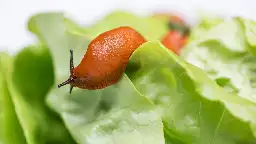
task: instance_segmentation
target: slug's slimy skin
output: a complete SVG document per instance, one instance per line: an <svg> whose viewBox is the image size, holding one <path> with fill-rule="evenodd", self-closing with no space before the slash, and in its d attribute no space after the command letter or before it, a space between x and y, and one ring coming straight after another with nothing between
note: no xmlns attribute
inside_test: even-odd
<svg viewBox="0 0 256 144"><path fill-rule="evenodd" d="M81 62L77 67L73 68L73 55L71 49L70 68L70 78L66 81L57 86L60 87L70 83L71 87L69 92L71 93L73 87L76 87L89 90L100 89L104 88L117 82L120 78L124 71L126 67L130 57L135 50L141 45L146 42L143 36L131 27L125 26L126 27L121 27L110 30L103 33L99 35L93 40L91 42L88 47L87 51L83 58Z"/></svg>

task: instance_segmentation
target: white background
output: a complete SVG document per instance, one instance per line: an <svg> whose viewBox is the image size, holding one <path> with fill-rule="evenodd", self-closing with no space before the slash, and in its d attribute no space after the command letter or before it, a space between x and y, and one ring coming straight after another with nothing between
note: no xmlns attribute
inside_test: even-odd
<svg viewBox="0 0 256 144"><path fill-rule="evenodd" d="M146 14L154 10L159 10L180 11L185 14L186 17L194 21L196 14L197 10L202 10L224 15L225 16L232 16L236 15L245 16L256 20L256 0L0 0L0 52L4 49L10 52L14 52L26 45L33 42L33 38L27 30L27 21L30 16L38 12L45 11L64 11L70 15L73 19L82 24L87 24L92 22L99 18L107 12L118 8L119 9L128 10L140 14Z"/></svg>

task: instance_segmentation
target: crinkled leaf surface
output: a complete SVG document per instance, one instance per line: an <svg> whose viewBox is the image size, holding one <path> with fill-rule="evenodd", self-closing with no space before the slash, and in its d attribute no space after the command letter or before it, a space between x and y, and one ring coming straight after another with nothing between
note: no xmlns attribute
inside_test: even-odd
<svg viewBox="0 0 256 144"><path fill-rule="evenodd" d="M212 45L215 44L223 45L224 50L228 51L226 52L241 53L245 52L248 50L248 46L246 42L246 39L243 26L237 18L232 18L234 19L230 19L224 20L224 21L212 26L207 32L207 33L202 34L196 41L200 42L202 45L205 44L211 43Z"/></svg>
<svg viewBox="0 0 256 144"><path fill-rule="evenodd" d="M256 77L255 73L256 67L255 63L256 61L256 57L252 55L249 51L247 42L245 37L245 31L240 36L240 40L235 39L233 35L237 35L232 32L216 30L216 34L220 35L224 34L227 37L233 37L233 40L227 41L226 45L223 45L225 40L218 37L212 38L211 42L207 39L199 41L197 40L191 41L186 47L181 55L184 59L206 71L209 76L213 79L216 80L220 78L224 78L229 79L230 82L227 84L230 86L225 85L229 90L232 86L232 91L243 97L244 97L250 100L256 101L256 88L255 90L256 84ZM245 52L238 54L235 50L228 52L224 50L228 47L231 50L234 44L238 45L239 43L244 45L240 45L244 47ZM206 33L205 35L211 35L211 31L215 30L220 27L216 26ZM228 21L238 21L234 18ZM245 28L241 25L240 27L241 31ZM226 22L220 24L228 26Z"/></svg>
<svg viewBox="0 0 256 144"><path fill-rule="evenodd" d="M46 95L53 83L54 79L52 60L49 50L43 45L32 45L25 48L18 53L13 60L12 67L8 73L6 73L7 83L17 115L25 136L28 144L41 144L52 143L73 144L74 142L63 124L60 118L52 111L47 107L45 103L45 99Z"/></svg>
<svg viewBox="0 0 256 144"><path fill-rule="evenodd" d="M0 53L0 144L26 144L26 141L21 127L18 120L11 97L10 96L9 90L7 86L6 80L5 73L8 73L12 58L7 54L5 53Z"/></svg>
<svg viewBox="0 0 256 144"><path fill-rule="evenodd" d="M136 16L135 14L123 11L114 11L106 16L101 20L92 26L88 28L88 34L91 40L101 33L121 26L129 26L133 28L139 32L148 40L154 40L162 38L162 37L168 30L168 24L163 21L156 18L154 18L150 16L144 17L140 16Z"/></svg>
<svg viewBox="0 0 256 144"><path fill-rule="evenodd" d="M207 13L206 15L204 11L202 16L200 12L200 14L201 20L200 18L199 24L195 25L192 30L189 36L189 41L194 40L200 39L199 38L204 36L205 32L206 32L214 26L218 25L219 24L224 21L224 19L218 16L211 14Z"/></svg>
<svg viewBox="0 0 256 144"><path fill-rule="evenodd" d="M244 18L240 18L241 22L244 24L245 28L245 33L247 40L248 44L250 45L250 49L252 53L252 54L256 55L256 22L252 20Z"/></svg>
<svg viewBox="0 0 256 144"><path fill-rule="evenodd" d="M62 89L50 96L51 98L50 104L57 109L59 114L61 114L67 127L77 142L81 144L120 144L118 143L127 144L164 144L163 126L162 123L161 118L156 111L152 103L145 97L140 94L135 88L126 75L123 75L122 79L116 84L101 90L92 91L88 90L74 89L71 96L66 89Z"/></svg>
<svg viewBox="0 0 256 144"><path fill-rule="evenodd" d="M143 44L132 56L129 65L127 74L137 89L144 95L151 99L151 100L156 106L159 112L162 116L166 138L172 138L188 144L194 143L195 144L238 144L236 143L250 144L255 143L256 139L253 135L256 131L255 127L256 121L256 103L243 98L237 95L229 93L219 86L207 76L205 72L198 68L186 62L168 50L157 41L154 41Z"/></svg>

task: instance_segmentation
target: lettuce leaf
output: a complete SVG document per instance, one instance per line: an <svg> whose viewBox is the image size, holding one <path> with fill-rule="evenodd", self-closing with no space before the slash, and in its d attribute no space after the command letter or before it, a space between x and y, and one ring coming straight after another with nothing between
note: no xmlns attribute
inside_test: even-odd
<svg viewBox="0 0 256 144"><path fill-rule="evenodd" d="M162 117L165 132L167 136L166 138L174 138L179 140L184 143L206 143L219 144L252 143L256 141L255 135L256 115L256 103L225 91L207 76L205 72L195 66L185 62L185 61L166 49L160 42L153 41L144 44L132 55L129 67L132 69L127 72L127 74L137 89L144 95L151 99L151 100L156 106Z"/></svg>
<svg viewBox="0 0 256 144"><path fill-rule="evenodd" d="M250 53L251 51L253 55L256 55L256 22L249 19L239 17L239 18L244 25L245 29L245 33L247 40L248 43L250 47Z"/></svg>
<svg viewBox="0 0 256 144"><path fill-rule="evenodd" d="M29 30L37 36L41 43L48 47L50 51L52 59L55 78L54 79L54 84L49 93L55 93L55 89L58 90L56 85L61 82L69 76L69 60L70 58L69 53L69 49L74 49L74 65L80 63L80 59L84 54L86 52L89 41L87 37L80 33L84 33L85 29L74 22L68 18L62 13L41 13L35 15L31 17L28 23ZM57 108L50 105L51 109Z"/></svg>
<svg viewBox="0 0 256 144"><path fill-rule="evenodd" d="M89 91L89 90L74 89L71 95L68 93L67 89L56 90L56 92L49 96L49 104L57 110L57 111L63 118L67 127L78 144L93 144L97 143L112 144L120 143L125 144L131 144L129 143L138 144L142 143L149 144L164 144L163 125L160 117L154 108L154 105L145 97L137 91L126 75L123 75L122 79L115 85L106 88L102 90Z"/></svg>
<svg viewBox="0 0 256 144"><path fill-rule="evenodd" d="M256 74L255 76L256 64L255 66L256 57L251 53L249 44L246 42L248 41L246 35L245 26L241 23L241 19L237 18L231 18L233 19L226 20L216 26L214 26L208 31L204 35L203 39L198 39L190 42L186 47L182 53L181 56L189 62L199 67L208 73L208 76L215 80L222 78L228 79L229 82L222 86L227 88L230 91L236 93L240 96L256 102L256 88L255 90L256 82ZM231 29L231 23L236 24L236 29L234 26L232 31L222 29L225 27ZM216 33L216 36L213 36L212 33Z"/></svg>
<svg viewBox="0 0 256 144"><path fill-rule="evenodd" d="M0 64L0 68L1 66L0 73L0 87L1 85L0 89L1 87L0 92L1 92L0 99L0 129L1 127L0 132L0 144L4 144L4 139L3 141L4 137L4 131L2 127L3 127L4 115L4 109L3 105L4 99L4 95L1 93L4 93L3 84L4 84L2 68L2 59L1 57ZM5 55L5 53L1 52L0 55L2 58L2 55Z"/></svg>
<svg viewBox="0 0 256 144"><path fill-rule="evenodd" d="M203 36L205 32L206 32L211 28L214 26L218 25L219 24L224 21L224 18L223 18L219 16L217 16L211 13L208 13L204 11L199 13L200 20L199 20L198 24L194 25L192 28L192 30L189 36L189 41L191 41L197 39L198 39Z"/></svg>
<svg viewBox="0 0 256 144"><path fill-rule="evenodd" d="M0 129L0 144L26 144L26 140L24 136L24 134L18 119L15 112L14 105L10 96L10 93L6 83L7 80L4 74L9 72L9 66L13 58L6 53L2 53L1 51L0 56Z"/></svg>
<svg viewBox="0 0 256 144"><path fill-rule="evenodd" d="M36 15L30 19L28 26L30 31L34 33L45 46L49 48L55 72L54 85L47 97L47 103L63 120L66 127L76 142L81 144L102 143L112 144L117 143L135 143L197 144L201 143L222 144L251 144L255 142L256 128L256 102L247 94L240 94L241 88L234 82L240 82L250 70L246 71L250 64L250 69L254 67L252 62L254 58L250 52L250 47L243 23L237 19L225 20L219 19L213 24L207 21L193 31L194 36L184 51L182 59L166 49L158 40L167 30L166 24L154 18L138 17L133 14L119 11L110 14L89 28L82 27L67 18L61 13L47 13ZM104 31L124 25L129 25L144 35L149 41L136 50L130 60L126 73L118 83L102 90L91 91L75 89L71 95L68 94L68 86L58 90L55 86L69 76L69 48L74 49L75 66L77 65L85 52L89 41ZM245 65L237 64L241 57L247 57ZM242 65L242 73L233 72L234 70L239 71ZM243 83L243 88L250 89ZM235 77L228 76L231 72ZM209 27L202 28L205 24ZM252 81L251 76L247 81ZM188 60L193 66L184 60ZM223 66L223 70L217 69Z"/></svg>
<svg viewBox="0 0 256 144"><path fill-rule="evenodd" d="M24 133L24 135L28 144L34 144L57 143L70 144L74 143L68 132L62 122L58 115L48 108L45 103L45 98L48 92L54 81L53 68L51 56L48 49L43 45L37 44L39 45L31 45L23 49L14 57L13 61L8 64L10 68L8 70L5 74L6 82L7 82L6 86L8 87L12 101L13 101L15 112L17 115L20 124Z"/></svg>
<svg viewBox="0 0 256 144"><path fill-rule="evenodd" d="M163 129L165 133L165 143L181 143L185 144L194 143L230 144L241 143L252 143L256 140L253 134L255 134L256 112L256 103L225 91L207 76L205 72L179 58L174 53L170 52L158 41L152 41L144 44L133 54L126 72L130 80L124 75L121 81L114 85L102 90L92 91L77 89L70 96L67 89L63 89L56 91L55 95L50 95L49 104L52 105L63 118L68 128L78 143L99 143L104 140L107 143L127 142L134 140L133 143L144 141L143 137L147 137L152 128L159 132L151 133L150 137L158 137L159 143L163 143L159 134L162 129L161 124L154 111L154 108L150 106L150 102L141 95L140 92L147 97L155 104L156 110L161 116L164 125ZM137 113L137 108L145 110L141 114L146 114L152 111L151 117L138 117L136 120L131 118L132 113ZM126 134L132 129L139 130L142 137L138 137L135 133ZM133 111L128 112L122 107L129 107ZM153 120L149 118L155 119L155 123L147 123ZM145 122L141 128L138 124L142 122ZM151 140L146 143L156 143L156 141ZM129 120L129 129L126 126ZM134 89L133 84L135 87L138 91Z"/></svg>
<svg viewBox="0 0 256 144"><path fill-rule="evenodd" d="M67 70L69 69L69 49L74 49L74 54L76 57L81 56L85 52L88 42L87 38L83 35L81 33L83 33L83 29L84 28L80 27L71 20L66 17L63 13L52 13L48 12L50 13L43 13L37 14L31 17L28 22L28 28L31 32L37 36L41 43L45 44L50 50L53 59L53 63L55 72L55 75L58 77L65 76L69 74ZM83 39L76 45L71 44L74 43L69 39ZM77 61L77 59L73 59L75 63L79 63L81 61ZM77 35L77 34L78 29L80 33L82 35ZM76 35L71 34L75 32ZM79 51L77 50L76 49L79 49Z"/></svg>

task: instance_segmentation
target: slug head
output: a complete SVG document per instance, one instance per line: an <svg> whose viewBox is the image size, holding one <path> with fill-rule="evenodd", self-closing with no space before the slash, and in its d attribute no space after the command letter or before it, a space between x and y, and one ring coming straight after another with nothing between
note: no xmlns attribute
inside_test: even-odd
<svg viewBox="0 0 256 144"><path fill-rule="evenodd" d="M170 20L168 24L169 28L172 30L176 30L183 34L185 36L189 35L190 33L190 27L184 23L178 20L174 19L175 20Z"/></svg>
<svg viewBox="0 0 256 144"><path fill-rule="evenodd" d="M69 79L68 79L62 83L58 85L58 89L59 88L65 85L70 84L70 89L69 93L71 93L73 88L73 85L77 78L74 74L73 72L74 68L73 59L73 50L70 49L70 75Z"/></svg>

